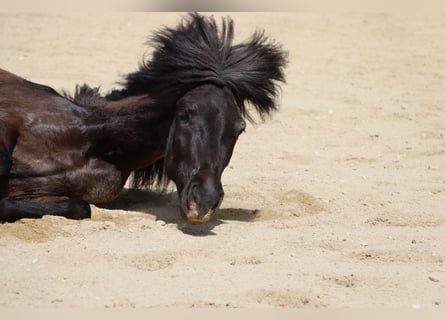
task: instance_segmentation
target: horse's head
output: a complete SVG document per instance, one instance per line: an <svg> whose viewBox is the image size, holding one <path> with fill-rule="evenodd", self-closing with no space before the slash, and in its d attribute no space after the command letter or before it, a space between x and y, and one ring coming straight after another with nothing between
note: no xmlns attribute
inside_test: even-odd
<svg viewBox="0 0 445 320"><path fill-rule="evenodd" d="M205 223L210 219L213 212L220 204L224 194L221 182L221 174L230 161L234 147L239 135L245 130L246 123L242 117L233 95L229 89L209 84L204 84L188 92L177 102L176 115L170 130L165 161L165 169L167 174L176 184L180 202L180 209L187 221L193 224Z"/></svg>
<svg viewBox="0 0 445 320"><path fill-rule="evenodd" d="M144 61L137 72L127 75L125 87L121 94L127 95L148 94L168 112L173 118L168 137L166 155L162 165L158 162L147 169L135 174L135 186L154 181L153 177L164 178L165 174L176 183L180 199L180 209L190 223L203 223L209 220L213 211L221 202L223 195L221 176L230 159L238 136L245 128L245 118L251 119L247 107L249 103L262 117L277 109L276 99L279 92L278 82L285 82L283 69L287 62L287 52L283 51L280 45L268 39L262 31L257 31L246 41L239 44L233 44L234 28L231 18L223 19L220 29L213 17L204 17L198 14L192 14L187 17L175 28L164 28L153 35L151 43L154 49L151 59Z"/></svg>

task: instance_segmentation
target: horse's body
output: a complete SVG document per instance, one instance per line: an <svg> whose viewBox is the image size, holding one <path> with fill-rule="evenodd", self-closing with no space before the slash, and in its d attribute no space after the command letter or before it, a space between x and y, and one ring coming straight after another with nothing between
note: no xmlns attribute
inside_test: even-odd
<svg viewBox="0 0 445 320"><path fill-rule="evenodd" d="M212 212L222 201L221 174L230 159L238 135L245 127L243 116L247 115L244 105L245 100L251 101L260 113L267 113L275 108L273 97L276 93L272 80L284 80L280 69L284 64L284 54L273 45L265 44L261 34L253 39L246 50L242 45L232 46L232 22L223 23L223 32L219 33L213 20L193 14L192 20L176 29L165 29L155 37L157 46L152 60L135 73L129 74L124 88L101 98L96 89L85 86L78 88L74 98L66 98L48 87L33 83L0 69L0 221L13 221L24 217L36 218L48 213L72 218L85 218L90 216L89 203L97 204L112 201L119 193L133 171L135 186L152 184L157 180L173 179L178 189L181 211L190 223L207 222ZM171 48L171 43L183 43L187 48ZM249 68L245 58L259 60ZM206 56L214 59L199 65Z"/></svg>
<svg viewBox="0 0 445 320"><path fill-rule="evenodd" d="M49 88L25 80L0 69L0 124L2 132L0 143L0 148L3 170L10 167L7 175L3 172L0 193L1 197L9 197L8 204L13 200L26 207L26 202L31 201L39 203L64 202L70 199L84 200L89 203L102 203L111 201L119 194L131 172L148 166L164 156L169 127L173 118L156 111L156 107L148 96L144 95L132 97L117 101L109 101L97 106L83 106L77 105ZM21 212L25 216L32 217L39 214L23 212L24 208L19 207L16 212L10 212L9 216L3 216L4 220L14 220ZM90 212L85 212L86 217Z"/></svg>

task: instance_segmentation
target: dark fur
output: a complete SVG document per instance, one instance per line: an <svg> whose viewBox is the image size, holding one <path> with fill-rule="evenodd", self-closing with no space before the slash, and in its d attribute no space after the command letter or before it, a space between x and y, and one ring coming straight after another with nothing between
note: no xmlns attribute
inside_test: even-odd
<svg viewBox="0 0 445 320"><path fill-rule="evenodd" d="M233 20L228 17L222 20L220 29L213 17L205 17L198 14L191 14L175 28L166 28L154 34L149 43L154 47L154 53L151 59L141 63L139 70L126 76L123 89L114 91L105 98L112 100L118 100L126 97L144 93L163 101L168 107L175 103L178 99L193 88L204 83L211 83L229 88L232 92L242 115L251 121L253 120L245 103L250 103L262 118L278 108L277 98L279 93L278 82L285 82L284 68L287 63L288 52L283 51L280 45L271 41L265 36L264 31L256 31L250 39L239 44L233 45L234 27ZM165 175L163 171L163 159L145 169L134 171L133 187L149 186L157 181L161 184L166 182Z"/></svg>

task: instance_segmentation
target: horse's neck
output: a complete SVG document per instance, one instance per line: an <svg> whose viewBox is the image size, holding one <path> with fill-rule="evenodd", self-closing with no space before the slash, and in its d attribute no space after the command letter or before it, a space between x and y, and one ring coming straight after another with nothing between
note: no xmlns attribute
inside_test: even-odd
<svg viewBox="0 0 445 320"><path fill-rule="evenodd" d="M88 133L92 146L92 153L96 154L103 157L108 157L111 162L119 162L118 164L132 170L149 165L163 156L166 147L166 143L173 116L173 112L167 108L158 105L151 99L147 96L136 96L108 102L102 106L92 107L91 117L89 120Z"/></svg>
<svg viewBox="0 0 445 320"><path fill-rule="evenodd" d="M86 106L90 109L100 112L105 113L109 115L118 116L130 115L139 112L150 109L154 109L157 107L153 100L150 96L146 95L138 95L124 98L119 100L107 100L105 104L96 105L92 105Z"/></svg>

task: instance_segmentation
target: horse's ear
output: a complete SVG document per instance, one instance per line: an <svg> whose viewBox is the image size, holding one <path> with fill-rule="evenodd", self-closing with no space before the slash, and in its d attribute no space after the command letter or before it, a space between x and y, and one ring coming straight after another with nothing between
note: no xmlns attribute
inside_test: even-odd
<svg viewBox="0 0 445 320"><path fill-rule="evenodd" d="M231 58L235 61L234 65L238 70L235 77L231 75L232 88L235 94L235 98L240 106L242 113L247 117L251 119L245 105L245 101L253 105L262 118L278 108L277 101L280 91L279 82L285 83L284 69L288 61L288 52L282 49L282 46L270 40L264 35L264 31L256 31L248 40L240 44L233 46Z"/></svg>

